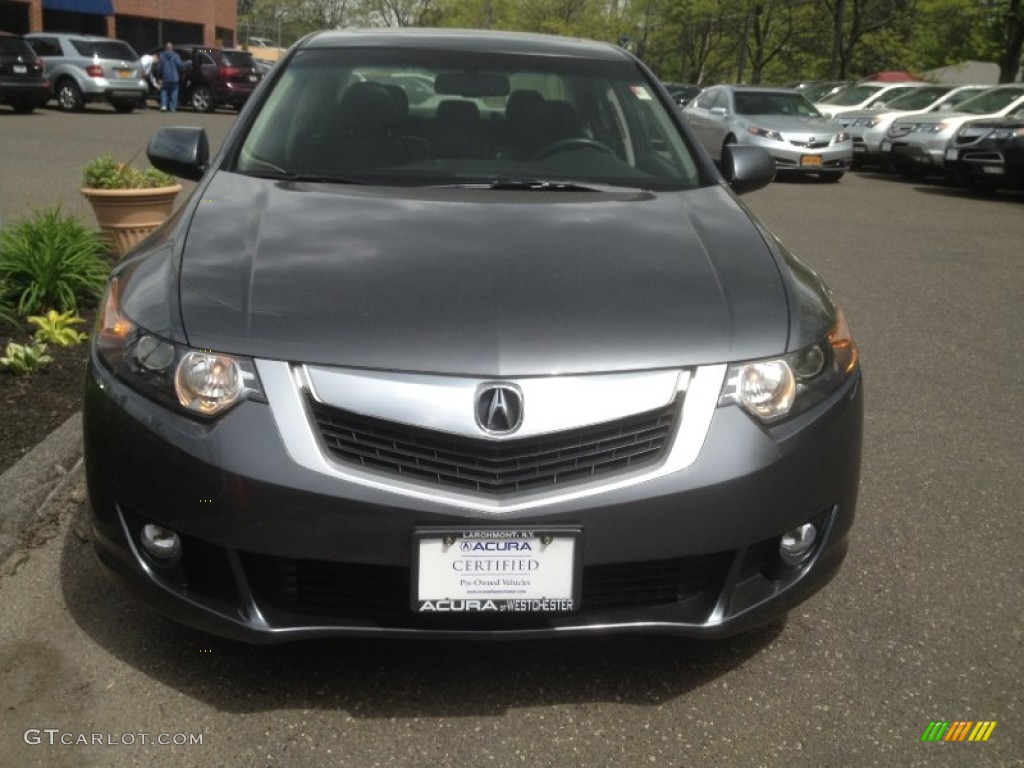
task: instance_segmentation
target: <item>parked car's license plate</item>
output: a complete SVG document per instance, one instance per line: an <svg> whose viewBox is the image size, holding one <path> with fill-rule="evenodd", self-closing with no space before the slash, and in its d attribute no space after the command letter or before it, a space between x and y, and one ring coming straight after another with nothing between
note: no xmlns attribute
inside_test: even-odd
<svg viewBox="0 0 1024 768"><path fill-rule="evenodd" d="M958 150L954 149L947 149L945 153L945 157L947 161L956 161L958 158Z"/></svg>
<svg viewBox="0 0 1024 768"><path fill-rule="evenodd" d="M443 612L564 612L578 609L581 581L580 530L563 528L451 530L450 529L419 529L414 532L413 559L412 609L420 613Z"/></svg>
<svg viewBox="0 0 1024 768"><path fill-rule="evenodd" d="M822 163L822 159L820 156L812 155L805 155L800 157L800 162L801 166L820 166Z"/></svg>
<svg viewBox="0 0 1024 768"><path fill-rule="evenodd" d="M123 79L128 79L134 76L134 70L126 69L117 69L117 77Z"/></svg>
<svg viewBox="0 0 1024 768"><path fill-rule="evenodd" d="M1004 173L1004 169L1002 166L988 165L984 165L982 168L983 173L987 174L1000 175Z"/></svg>
<svg viewBox="0 0 1024 768"><path fill-rule="evenodd" d="M12 70L14 74L27 74L27 65L12 64Z"/></svg>

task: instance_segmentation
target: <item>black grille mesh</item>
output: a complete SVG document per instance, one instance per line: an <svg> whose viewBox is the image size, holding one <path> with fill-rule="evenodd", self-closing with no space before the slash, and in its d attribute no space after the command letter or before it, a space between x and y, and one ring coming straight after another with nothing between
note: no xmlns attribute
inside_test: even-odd
<svg viewBox="0 0 1024 768"><path fill-rule="evenodd" d="M285 558L243 553L243 563L255 595L261 603L294 614L385 622L416 623L418 615L411 611L411 573L408 567L371 565ZM707 610L716 598L735 553L724 552L681 559L606 565L585 566L583 572L583 592L579 614L584 615L606 611L688 603L699 611Z"/></svg>
<svg viewBox="0 0 1024 768"><path fill-rule="evenodd" d="M499 494L539 489L642 467L658 460L671 437L679 407L678 397L668 407L601 424L538 437L497 442L454 435L354 414L309 400L324 445L337 459L411 480L490 494Z"/></svg>

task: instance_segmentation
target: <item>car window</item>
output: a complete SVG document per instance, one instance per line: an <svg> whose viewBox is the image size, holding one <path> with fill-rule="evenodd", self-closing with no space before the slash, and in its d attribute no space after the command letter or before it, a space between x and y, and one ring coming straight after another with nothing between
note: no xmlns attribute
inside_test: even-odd
<svg viewBox="0 0 1024 768"><path fill-rule="evenodd" d="M1024 86L1017 88L1000 88L987 91L963 102L958 106L958 110L970 114L988 114L998 112L1006 108L1019 98L1024 97Z"/></svg>
<svg viewBox="0 0 1024 768"><path fill-rule="evenodd" d="M35 56L32 49L24 39L17 37L12 37L0 36L0 55L7 57L16 56L24 56L34 60Z"/></svg>
<svg viewBox="0 0 1024 768"><path fill-rule="evenodd" d="M276 81L236 155L235 170L260 174L330 175L371 183L410 185L487 183L496 180L540 179L675 188L699 184L697 165L673 119L640 70L632 62L447 51L342 48L299 51ZM408 78L433 83L433 95L418 102L408 98L401 82Z"/></svg>
<svg viewBox="0 0 1024 768"><path fill-rule="evenodd" d="M27 41L39 56L61 56L62 52L60 47L59 42L56 38L32 38Z"/></svg>
<svg viewBox="0 0 1024 768"><path fill-rule="evenodd" d="M106 59L137 60L138 56L130 46L120 41L111 41L105 40L95 41L80 39L71 39L70 42L75 51L83 57Z"/></svg>
<svg viewBox="0 0 1024 768"><path fill-rule="evenodd" d="M197 62L199 66L216 66L217 62L211 52L203 50L197 51Z"/></svg>
<svg viewBox="0 0 1024 768"><path fill-rule="evenodd" d="M891 101L903 95L906 95L906 92L916 89L916 85L908 88L903 87L891 88L884 90L876 95L865 103L865 107L881 107L888 106Z"/></svg>
<svg viewBox="0 0 1024 768"><path fill-rule="evenodd" d="M965 88L949 96L940 103L939 107L951 112L955 108L959 109L959 105L963 102L989 89L987 88Z"/></svg>
<svg viewBox="0 0 1024 768"><path fill-rule="evenodd" d="M819 103L827 104L837 106L854 106L859 104L875 94L885 86L878 85L854 85L847 88L823 99Z"/></svg>
<svg viewBox="0 0 1024 768"><path fill-rule="evenodd" d="M715 90L709 90L700 95L697 101L696 106L703 109L710 109L719 91Z"/></svg>
<svg viewBox="0 0 1024 768"><path fill-rule="evenodd" d="M736 114L747 115L774 115L817 116L821 114L801 94L793 93L747 92L738 91L734 93L735 108Z"/></svg>
<svg viewBox="0 0 1024 768"><path fill-rule="evenodd" d="M952 87L942 86L929 86L911 90L910 92L902 94L888 101L887 107L894 110L916 110L926 108L936 100L950 91Z"/></svg>
<svg viewBox="0 0 1024 768"><path fill-rule="evenodd" d="M238 51L221 51L221 62L223 66L247 69L251 69L255 67L255 61L251 53Z"/></svg>

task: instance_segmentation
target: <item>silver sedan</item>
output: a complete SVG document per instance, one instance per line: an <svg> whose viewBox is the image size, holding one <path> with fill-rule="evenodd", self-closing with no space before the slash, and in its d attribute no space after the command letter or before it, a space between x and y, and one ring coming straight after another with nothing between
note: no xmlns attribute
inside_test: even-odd
<svg viewBox="0 0 1024 768"><path fill-rule="evenodd" d="M853 155L852 141L835 120L825 117L799 93L789 89L736 86L716 86L706 90L683 110L683 116L703 146L716 161L720 159L723 146L730 144L744 144L764 147L773 156L778 170L817 174L822 181L838 181L851 164Z"/></svg>

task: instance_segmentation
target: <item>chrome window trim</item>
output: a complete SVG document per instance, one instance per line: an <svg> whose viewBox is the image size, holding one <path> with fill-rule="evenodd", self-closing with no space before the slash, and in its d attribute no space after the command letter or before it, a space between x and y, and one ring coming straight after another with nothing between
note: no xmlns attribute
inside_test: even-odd
<svg viewBox="0 0 1024 768"><path fill-rule="evenodd" d="M612 374L588 376L542 377L547 381L560 380L558 386L579 384L581 379L630 376L651 377L663 392L667 375L676 383L663 401L650 407L667 404L678 391L685 391L681 417L671 447L661 462L638 471L563 489L526 493L498 499L405 480L366 470L334 460L321 446L305 397L313 391L311 368L279 361L257 360L256 364L274 420L289 456L301 467L342 481L410 498L488 514L504 514L540 508L562 502L580 499L646 482L685 469L696 460L705 441L719 398L727 368L725 364L703 366L694 370L659 371L636 374ZM411 379L444 379L433 383L434 387L423 381L412 382L414 391L446 392L454 377L343 371L363 377L363 383L390 381L409 384ZM542 378L513 378L502 379L521 387L526 392ZM477 385L495 379L489 377L477 379L460 379L453 389L457 392L471 382L474 393ZM630 395L631 413L640 413L651 408L636 404ZM463 400L467 404L468 420L473 423L472 400ZM318 396L324 397L324 378L320 377ZM483 436L474 422L471 436ZM570 426L585 426L596 421L586 421ZM525 434L521 429L514 437L521 437ZM544 434L543 429L529 434ZM394 414L384 417L394 419Z"/></svg>
<svg viewBox="0 0 1024 768"><path fill-rule="evenodd" d="M370 417L462 436L498 441L538 436L615 420L667 406L678 392L686 390L690 376L689 370L666 370L595 375L506 378L475 378L323 368L309 365L303 367L310 394L320 403ZM513 433L495 435L481 428L476 419L476 400L482 386L509 384L521 394L523 405L522 423Z"/></svg>

